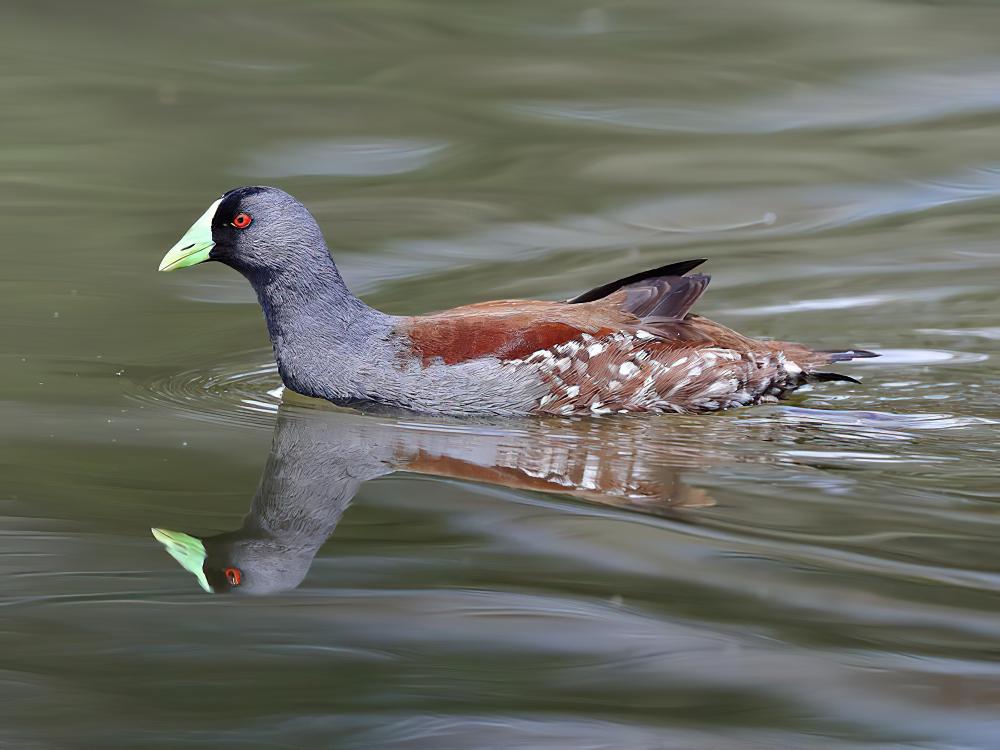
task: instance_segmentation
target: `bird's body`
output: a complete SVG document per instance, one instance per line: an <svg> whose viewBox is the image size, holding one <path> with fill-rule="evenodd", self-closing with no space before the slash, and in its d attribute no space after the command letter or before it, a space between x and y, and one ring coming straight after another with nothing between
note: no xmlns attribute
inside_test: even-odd
<svg viewBox="0 0 1000 750"><path fill-rule="evenodd" d="M254 287L265 316L280 375L286 386L300 393L337 402L370 401L425 412L461 414L596 414L649 412L703 412L772 401L810 380L852 380L820 370L830 363L873 354L864 351L818 352L802 345L749 338L689 311L708 285L709 276L688 273L703 260L676 263L611 282L567 301L507 300L479 303L412 318L388 315L369 307L347 289L309 212L292 197L275 188L235 189L216 202L164 259L161 271L216 259L240 271Z"/></svg>

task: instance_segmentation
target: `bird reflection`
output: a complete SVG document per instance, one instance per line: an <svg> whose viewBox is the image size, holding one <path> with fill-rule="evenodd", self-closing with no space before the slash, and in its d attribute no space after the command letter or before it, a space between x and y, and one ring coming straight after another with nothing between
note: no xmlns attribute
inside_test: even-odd
<svg viewBox="0 0 1000 750"><path fill-rule="evenodd" d="M303 581L317 552L331 534L362 483L398 470L578 497L588 501L661 515L713 503L705 492L682 481L683 471L706 466L710 459L704 430L695 443L677 421L658 419L465 421L364 414L301 408L284 404L279 411L271 448L259 486L240 528L203 538L179 531L153 528L153 535L207 592L267 594L293 589Z"/></svg>

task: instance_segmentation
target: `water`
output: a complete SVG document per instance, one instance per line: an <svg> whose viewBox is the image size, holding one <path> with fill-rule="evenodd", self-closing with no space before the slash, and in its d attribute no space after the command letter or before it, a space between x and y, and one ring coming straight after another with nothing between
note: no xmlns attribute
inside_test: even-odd
<svg viewBox="0 0 1000 750"><path fill-rule="evenodd" d="M9 0L0 7L0 232L0 477L0 748L892 748L1000 747L1000 571L997 469L1000 237L1000 7L982 2L572 2L160 3ZM884 357L844 367L865 384L827 384L782 405L707 416L467 421L339 410L280 392L259 314L243 281L220 266L157 275L160 256L223 189L251 182L273 182L301 197L321 221L347 280L371 303L400 315L502 296L565 297L618 275L688 257L707 257L714 281L698 310L750 334L882 351ZM273 591L264 597L207 595L150 535L150 526L236 541L247 521L286 524L279 544L242 560L248 587Z"/></svg>

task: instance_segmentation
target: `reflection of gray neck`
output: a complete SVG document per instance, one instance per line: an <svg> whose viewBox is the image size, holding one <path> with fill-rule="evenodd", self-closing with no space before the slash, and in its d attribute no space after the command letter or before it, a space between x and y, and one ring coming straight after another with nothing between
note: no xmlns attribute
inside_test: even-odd
<svg viewBox="0 0 1000 750"><path fill-rule="evenodd" d="M314 559L363 482L392 471L391 448L374 443L366 436L364 422L336 419L337 415L320 412L287 412L283 410L279 413L272 446L257 493L240 529L206 539L209 562L216 568L233 565L243 570L244 578L241 590L246 593L271 593L295 588L304 579Z"/></svg>
<svg viewBox="0 0 1000 750"><path fill-rule="evenodd" d="M354 432L353 425L339 425L337 420L317 419L310 414L288 418L280 414L271 451L258 489L244 523L244 531L252 535L263 535L276 539L289 551L312 556L334 530L341 516L362 483L392 470L389 456L381 457Z"/></svg>

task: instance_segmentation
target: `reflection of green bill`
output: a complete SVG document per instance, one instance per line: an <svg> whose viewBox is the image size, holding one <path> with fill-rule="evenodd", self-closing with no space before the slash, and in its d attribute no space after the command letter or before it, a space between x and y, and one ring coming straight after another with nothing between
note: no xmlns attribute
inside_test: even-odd
<svg viewBox="0 0 1000 750"><path fill-rule="evenodd" d="M212 590L203 571L203 565L207 555L203 543L198 539L185 533L157 528L151 528L152 533L155 539L164 545L169 554L186 570L195 575L203 590L212 594Z"/></svg>

